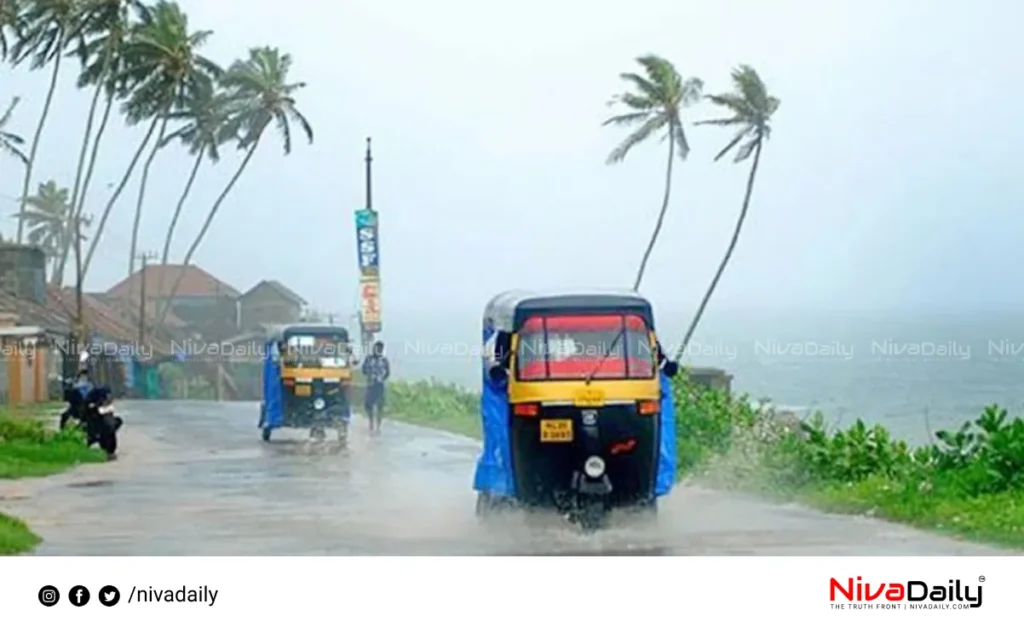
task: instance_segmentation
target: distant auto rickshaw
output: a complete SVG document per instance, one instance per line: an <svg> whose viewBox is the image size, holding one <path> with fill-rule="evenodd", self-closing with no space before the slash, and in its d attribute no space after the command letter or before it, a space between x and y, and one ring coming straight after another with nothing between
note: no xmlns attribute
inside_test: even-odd
<svg viewBox="0 0 1024 633"><path fill-rule="evenodd" d="M274 430L282 427L309 429L311 439L322 440L326 438L326 428L332 427L337 430L339 440L345 439L351 417L350 394L354 361L348 332L345 328L326 324L301 323L277 327L266 340L263 376L263 392L259 423L264 441L269 441Z"/></svg>
<svg viewBox="0 0 1024 633"><path fill-rule="evenodd" d="M484 446L477 465L474 487L478 494L476 513L483 518L512 507L555 509L588 532L603 527L612 509L628 508L656 516L657 499L670 491L675 481L676 451L674 408L670 380L679 367L664 357L655 333L651 304L637 293L607 291L540 294L512 291L495 296L486 306L483 325L484 352L481 409Z"/></svg>

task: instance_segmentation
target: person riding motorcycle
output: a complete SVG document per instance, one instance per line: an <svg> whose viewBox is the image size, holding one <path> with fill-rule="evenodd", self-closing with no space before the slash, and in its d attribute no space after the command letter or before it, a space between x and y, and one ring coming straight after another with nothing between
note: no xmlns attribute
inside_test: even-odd
<svg viewBox="0 0 1024 633"><path fill-rule="evenodd" d="M64 430L69 419L73 418L82 422L82 408L90 393L94 388L88 369L83 369L78 372L76 380L69 388L65 390L64 398L68 405L64 412L60 415L60 429Z"/></svg>

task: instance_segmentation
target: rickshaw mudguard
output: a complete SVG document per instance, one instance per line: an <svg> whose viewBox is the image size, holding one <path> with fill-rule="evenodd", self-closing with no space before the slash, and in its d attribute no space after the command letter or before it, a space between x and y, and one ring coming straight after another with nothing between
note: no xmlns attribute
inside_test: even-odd
<svg viewBox="0 0 1024 633"><path fill-rule="evenodd" d="M675 482L677 458L676 425L675 405L671 379L662 372L660 376L661 400L659 455L655 486L655 496L663 496L669 493Z"/></svg>
<svg viewBox="0 0 1024 633"><path fill-rule="evenodd" d="M278 364L271 353L269 344L266 349L263 373L263 427L271 429L279 427L283 421L281 375Z"/></svg>

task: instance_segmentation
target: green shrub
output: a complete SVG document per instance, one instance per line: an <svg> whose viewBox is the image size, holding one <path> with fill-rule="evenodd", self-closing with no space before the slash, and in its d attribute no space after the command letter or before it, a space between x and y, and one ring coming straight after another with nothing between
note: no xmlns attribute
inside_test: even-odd
<svg viewBox="0 0 1024 633"><path fill-rule="evenodd" d="M46 424L37 420L21 418L5 410L0 410L0 479L41 476L53 474L82 463L105 461L105 455L97 449L90 449L85 446L85 437L79 430L70 428L61 432L48 429Z"/></svg>

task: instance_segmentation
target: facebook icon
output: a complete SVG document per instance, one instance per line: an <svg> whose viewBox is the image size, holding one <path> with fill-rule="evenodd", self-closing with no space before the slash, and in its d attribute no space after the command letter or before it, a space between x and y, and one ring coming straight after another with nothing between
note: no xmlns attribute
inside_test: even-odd
<svg viewBox="0 0 1024 633"><path fill-rule="evenodd" d="M69 593L69 600L74 606L81 607L88 603L90 599L90 592L86 587L79 585L72 588Z"/></svg>

